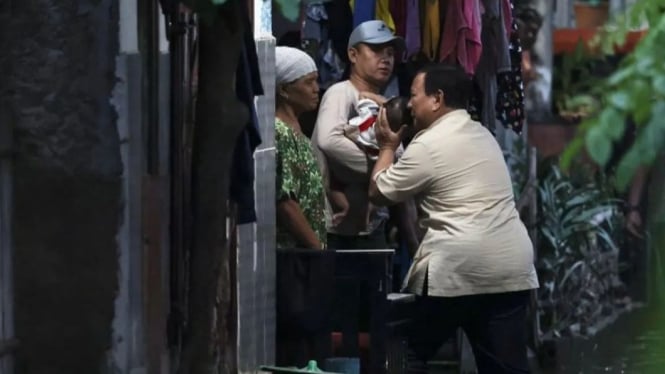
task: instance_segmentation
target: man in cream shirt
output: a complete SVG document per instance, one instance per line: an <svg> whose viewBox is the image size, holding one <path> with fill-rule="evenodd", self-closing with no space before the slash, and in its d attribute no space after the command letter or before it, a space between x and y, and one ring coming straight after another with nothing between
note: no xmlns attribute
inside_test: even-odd
<svg viewBox="0 0 665 374"><path fill-rule="evenodd" d="M370 200L377 205L391 205L412 197L416 197L420 227L426 231L404 283L405 289L417 295L417 313L409 345L421 363L428 360L459 327L463 328L472 345L479 373L525 373L529 371L526 353L526 308L531 290L539 286L534 266L532 243L515 207L510 176L499 145L488 130L479 123L471 120L466 108L471 90L469 77L460 68L442 65L423 69L414 79L409 103L418 132L398 162L393 164L403 130L393 133L386 123L384 110L379 115L376 137L380 145L380 153L374 168L370 185Z"/></svg>

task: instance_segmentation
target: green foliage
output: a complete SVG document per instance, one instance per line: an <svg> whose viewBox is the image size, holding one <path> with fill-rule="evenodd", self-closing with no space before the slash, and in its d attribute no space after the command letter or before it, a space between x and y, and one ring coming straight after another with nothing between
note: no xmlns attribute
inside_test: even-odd
<svg viewBox="0 0 665 374"><path fill-rule="evenodd" d="M554 68L553 94L558 112L562 117L574 119L587 117L596 113L600 108L600 102L598 98L601 94L598 91L600 79L592 74L595 66L604 62L602 57L595 56L587 52L584 41L579 41L574 52L570 54L566 54L562 56L561 63Z"/></svg>
<svg viewBox="0 0 665 374"><path fill-rule="evenodd" d="M557 336L564 332L584 334L585 328L597 321L599 317L615 304L615 287L619 284L616 264L618 260L618 239L622 226L622 215L619 209L619 200L614 197L614 192L607 187L606 178L602 173L595 173L587 166L578 163L570 174L564 174L556 164L546 164L543 176L539 179L538 194L539 221L537 225L539 234L537 267L541 280L539 299L541 322L544 334Z"/></svg>
<svg viewBox="0 0 665 374"><path fill-rule="evenodd" d="M584 121L580 127L583 140L577 139L572 143L562 159L562 167L569 168L576 154L585 146L593 160L603 167L609 159L613 142L621 137L625 130L626 119L632 117L636 123L637 135L635 143L621 159L616 170L616 181L619 188L624 189L628 186L637 169L642 165L651 165L665 145L665 63L665 15L665 0L639 0L625 16L619 17L601 33L596 41L606 54L613 54L614 46L624 44L628 31L646 21L649 26L648 32L632 52L621 63L617 70L599 84L598 90L601 94L601 110Z"/></svg>

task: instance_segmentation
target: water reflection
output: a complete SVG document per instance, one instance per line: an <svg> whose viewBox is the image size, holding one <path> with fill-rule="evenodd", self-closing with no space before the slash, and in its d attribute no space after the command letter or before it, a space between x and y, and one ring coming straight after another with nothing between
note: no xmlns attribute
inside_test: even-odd
<svg viewBox="0 0 665 374"><path fill-rule="evenodd" d="M665 312L642 310L625 315L594 337L586 340L576 340L562 341L557 344L556 368L545 369L539 368L533 371L537 374L571 373L590 374L602 373L621 374L656 374L665 373Z"/></svg>

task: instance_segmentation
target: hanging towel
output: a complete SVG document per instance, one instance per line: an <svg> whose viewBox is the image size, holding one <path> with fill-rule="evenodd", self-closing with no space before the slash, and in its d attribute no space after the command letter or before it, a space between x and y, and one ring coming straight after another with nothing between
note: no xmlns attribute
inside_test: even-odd
<svg viewBox="0 0 665 374"><path fill-rule="evenodd" d="M376 16L376 0L360 0L356 2L355 0L350 0L349 3L353 12L353 24L354 28L365 21L374 20Z"/></svg>
<svg viewBox="0 0 665 374"><path fill-rule="evenodd" d="M424 24L422 28L422 51L430 60L435 61L439 42L441 36L440 13L440 7L439 0L424 0L424 6L423 10L424 14Z"/></svg>
<svg viewBox="0 0 665 374"><path fill-rule="evenodd" d="M417 54L421 48L421 33L420 10L419 6L420 0L397 0L400 1L405 1L406 5L406 14L407 18L406 20L405 41L407 53L407 58Z"/></svg>
<svg viewBox="0 0 665 374"><path fill-rule="evenodd" d="M396 27L392 16L390 10L390 0L376 0L376 7L375 11L376 15L376 19L381 20L388 26L393 33L395 33Z"/></svg>
<svg viewBox="0 0 665 374"><path fill-rule="evenodd" d="M354 0L350 0L349 3L354 12L354 27L365 21L374 20L382 20L394 33L396 29L395 23L391 14L390 5L390 0L360 0L357 2Z"/></svg>
<svg viewBox="0 0 665 374"><path fill-rule="evenodd" d="M390 11L395 27L394 33L404 38L406 35L407 9L407 1L403 0L390 0L389 5Z"/></svg>
<svg viewBox="0 0 665 374"><path fill-rule="evenodd" d="M451 63L457 63L463 67L468 74L474 74L482 52L480 3L476 0L449 0L444 23L444 28L441 43L439 60Z"/></svg>
<svg viewBox="0 0 665 374"><path fill-rule="evenodd" d="M485 61L485 66L489 66L492 72L510 71L511 67L511 61L509 51L509 38L512 28L510 24L507 30L505 22L507 18L512 21L512 17L509 2L507 12L504 6L495 0L482 0L485 11L482 17L482 32L483 48L482 55L484 60L486 55L490 61L489 64Z"/></svg>

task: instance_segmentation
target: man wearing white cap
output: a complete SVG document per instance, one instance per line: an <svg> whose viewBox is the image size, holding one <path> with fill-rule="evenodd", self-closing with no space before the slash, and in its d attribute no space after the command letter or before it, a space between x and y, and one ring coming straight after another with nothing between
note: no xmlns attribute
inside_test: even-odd
<svg viewBox="0 0 665 374"><path fill-rule="evenodd" d="M331 172L345 187L345 194L349 204L348 213L333 226L332 218L338 207L333 207L328 204L327 213L328 247L332 249L374 249L387 247L384 230L384 224L388 216L388 211L384 208L369 211L368 192L369 174L373 165L366 153L344 134L344 125L352 118L358 115L355 108L358 101L363 98L368 98L382 104L383 99L381 95L392 76L397 52L404 49L404 41L399 37L394 35L390 29L383 21L373 20L358 25L351 33L348 44L348 56L351 64L349 79L332 85L323 96L312 138L313 143L325 180L329 183Z"/></svg>

